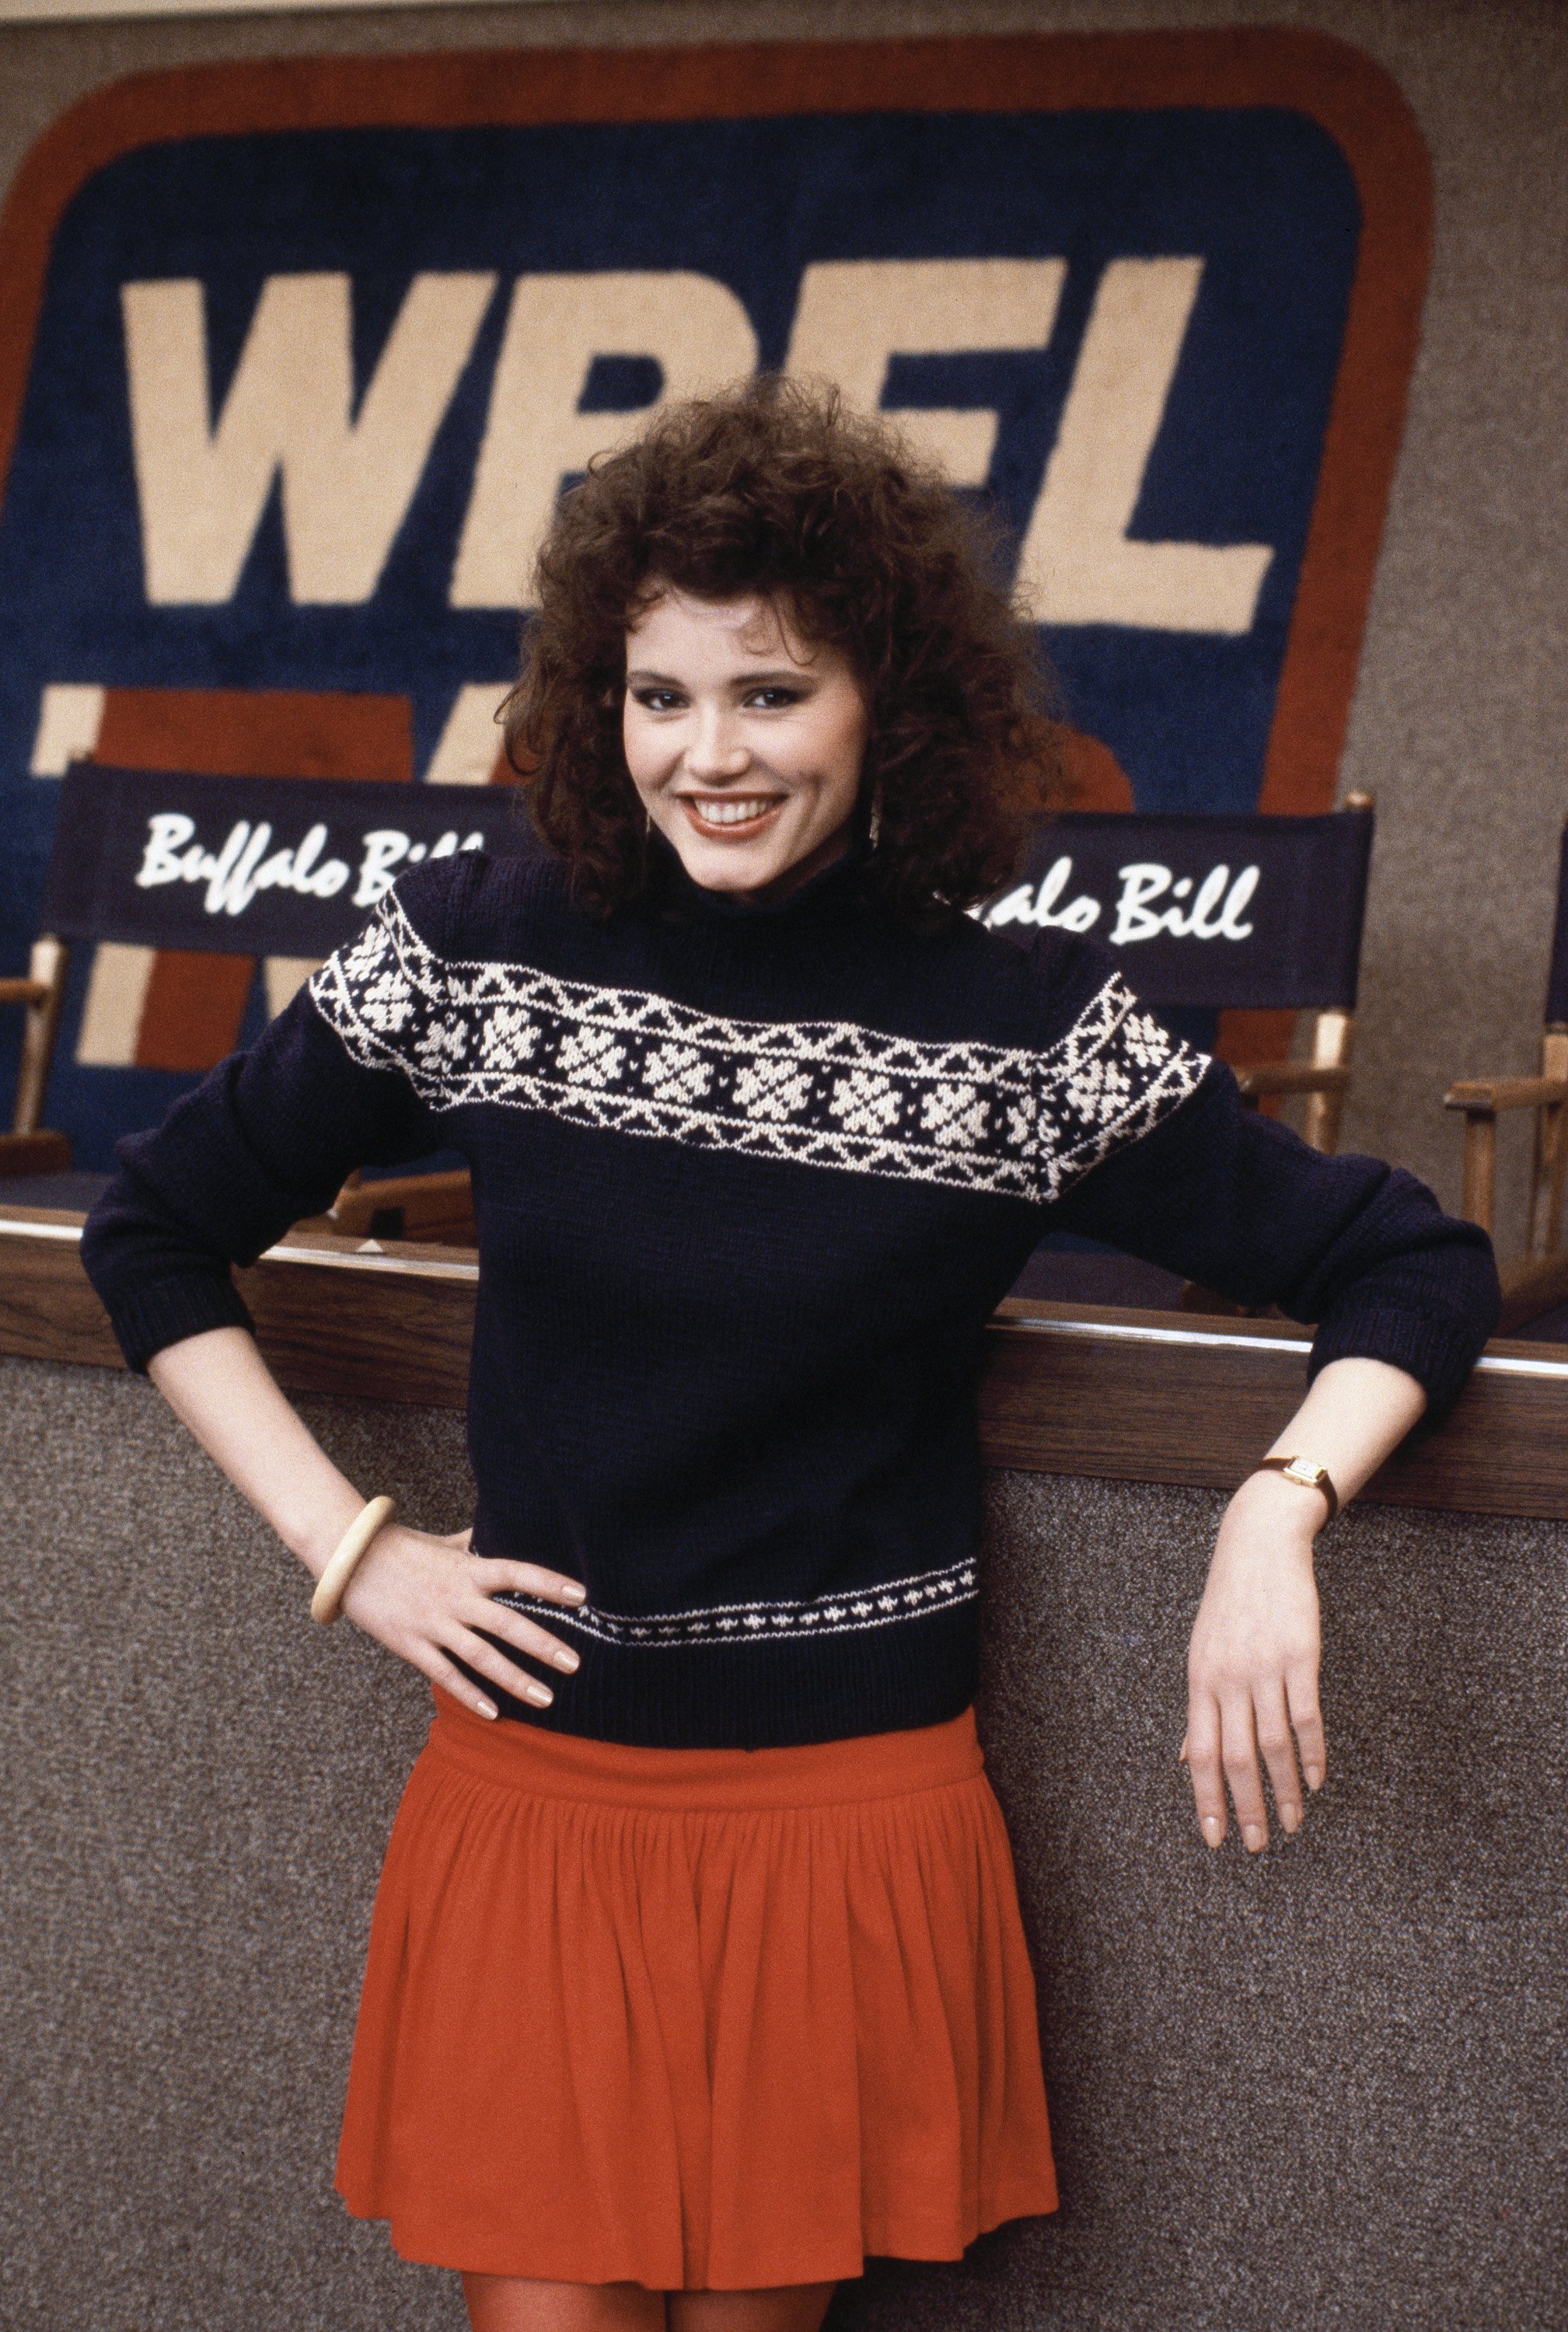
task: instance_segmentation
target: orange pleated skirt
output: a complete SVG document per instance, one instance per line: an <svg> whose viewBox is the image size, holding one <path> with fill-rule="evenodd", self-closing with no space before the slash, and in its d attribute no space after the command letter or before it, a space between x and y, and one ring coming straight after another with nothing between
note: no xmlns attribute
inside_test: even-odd
<svg viewBox="0 0 1568 2332"><path fill-rule="evenodd" d="M938 1726L819 1745L751 1752L631 1749L474 1716L438 1692L435 1719L398 1811L377 1901L338 2166L338 2186L353 2214L388 2221L395 2247L409 2260L497 2275L675 2289L741 2289L855 2277L867 2254L951 2260L987 2228L1056 2205L1032 1987L1002 1817L986 1779L971 1714Z"/></svg>

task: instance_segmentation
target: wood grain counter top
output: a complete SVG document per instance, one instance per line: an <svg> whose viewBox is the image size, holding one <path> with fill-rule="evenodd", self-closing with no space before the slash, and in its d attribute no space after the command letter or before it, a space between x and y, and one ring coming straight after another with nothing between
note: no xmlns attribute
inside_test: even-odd
<svg viewBox="0 0 1568 2332"><path fill-rule="evenodd" d="M989 1330L979 1404L984 1457L990 1467L1222 1487L1238 1482L1289 1416L1305 1391L1308 1333L1286 1323L1009 1300ZM292 1233L236 1278L255 1319L261 1345L285 1388L442 1407L464 1403L479 1268L473 1250ZM1494 1341L1448 1421L1397 1455L1362 1495L1381 1502L1478 1513L1568 1518L1568 1347ZM81 1214L15 1208L0 1211L0 1354L119 1368L120 1352L79 1260Z"/></svg>

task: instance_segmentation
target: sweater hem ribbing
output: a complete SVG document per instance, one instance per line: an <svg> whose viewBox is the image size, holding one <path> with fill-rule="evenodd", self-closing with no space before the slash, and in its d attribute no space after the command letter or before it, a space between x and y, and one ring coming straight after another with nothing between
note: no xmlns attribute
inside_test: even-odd
<svg viewBox="0 0 1568 2332"><path fill-rule="evenodd" d="M629 1649L585 1645L582 1668L571 1677L550 1677L555 1698L549 1709L535 1710L473 1675L472 1680L498 1702L502 1717L633 1747L754 1749L801 1745L945 1724L972 1705L978 1684L979 1630L973 1602L863 1635L799 1642Z"/></svg>

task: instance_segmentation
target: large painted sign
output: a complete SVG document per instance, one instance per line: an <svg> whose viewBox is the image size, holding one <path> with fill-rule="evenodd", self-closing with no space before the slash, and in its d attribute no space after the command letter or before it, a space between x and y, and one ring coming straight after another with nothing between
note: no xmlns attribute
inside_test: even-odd
<svg viewBox="0 0 1568 2332"><path fill-rule="evenodd" d="M102 92L55 126L24 167L0 230L0 599L8 635L0 674L0 949L15 963L37 924L62 776L72 758L219 775L478 784L495 774L494 708L512 674L530 551L562 484L659 400L768 367L835 378L1004 511L1018 543L1018 576L1060 672L1084 806L1244 811L1329 807L1418 326L1429 211L1424 152L1401 99L1375 66L1339 43L1286 32L312 61L153 75ZM80 953L49 1113L91 1161L258 1019L280 987L241 958L194 971L152 949L117 940Z"/></svg>

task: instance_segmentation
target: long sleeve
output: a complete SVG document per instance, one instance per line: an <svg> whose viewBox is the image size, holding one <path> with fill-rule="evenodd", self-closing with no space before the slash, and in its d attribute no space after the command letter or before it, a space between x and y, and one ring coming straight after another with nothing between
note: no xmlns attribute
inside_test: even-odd
<svg viewBox="0 0 1568 2332"><path fill-rule="evenodd" d="M251 1049L227 1058L176 1106L160 1128L126 1137L117 1145L118 1172L88 1218L81 1257L130 1367L140 1370L163 1347L214 1327L251 1324L231 1276L232 1265L251 1263L292 1223L330 1205L349 1171L367 1163L391 1163L431 1153L440 1140L406 1076L393 1067L366 1067L353 1059L303 990Z"/></svg>
<svg viewBox="0 0 1568 2332"><path fill-rule="evenodd" d="M1346 1356L1371 1356L1404 1369L1425 1386L1432 1417L1450 1407L1496 1324L1500 1298L1490 1241L1477 1226L1445 1216L1430 1191L1410 1173L1365 1156L1323 1157L1276 1122L1244 1108L1231 1072L1213 1062L1192 1097L1143 1140L1120 1151L1083 1180L1053 1215L1053 1227L1095 1238L1217 1290L1250 1308L1276 1305L1290 1317L1316 1325L1311 1370Z"/></svg>

